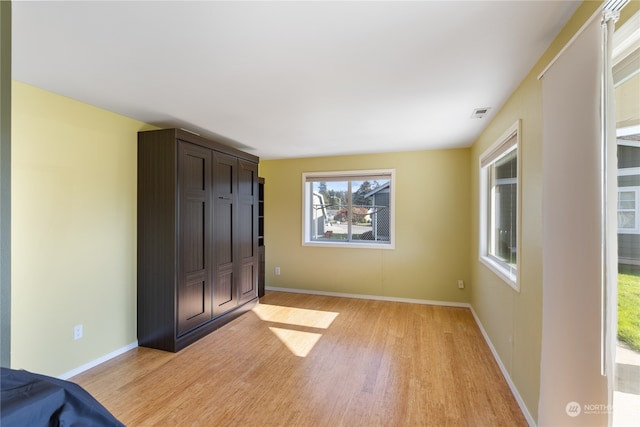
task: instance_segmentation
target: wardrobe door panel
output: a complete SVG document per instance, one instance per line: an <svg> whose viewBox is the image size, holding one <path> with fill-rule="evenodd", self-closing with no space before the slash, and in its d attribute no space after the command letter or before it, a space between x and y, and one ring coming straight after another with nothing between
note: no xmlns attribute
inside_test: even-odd
<svg viewBox="0 0 640 427"><path fill-rule="evenodd" d="M242 297L240 298L255 297L257 291L256 288L256 284L254 279L257 275L255 271L255 267L254 263L243 263L242 268L241 275L241 279L239 285L239 291Z"/></svg>
<svg viewBox="0 0 640 427"><path fill-rule="evenodd" d="M180 310L185 320L181 324L181 328L180 332L185 332L185 329L191 329L184 327L189 325L191 320L202 315L206 309L206 301L208 296L205 294L206 290L206 281L199 280L196 277L193 281L185 283L181 292L182 296L182 300L180 304Z"/></svg>
<svg viewBox="0 0 640 427"><path fill-rule="evenodd" d="M236 170L237 158L217 152L214 152L214 177L213 181L214 189L214 230L215 252L215 281L213 291L213 311L215 316L236 307L238 301L234 291L234 271L235 267L234 236L236 232L236 225L234 220L236 177Z"/></svg>
<svg viewBox="0 0 640 427"><path fill-rule="evenodd" d="M238 208L237 212L238 224L238 238L236 244L237 252L240 265L239 270L238 290L241 302L257 297L257 239L258 217L258 187L257 164L246 161L238 160Z"/></svg>
<svg viewBox="0 0 640 427"><path fill-rule="evenodd" d="M177 292L177 330L180 335L210 320L212 315L211 306L211 270L210 266L211 226L211 205L210 180L212 162L210 150L181 141L178 146L178 157L179 251L179 260Z"/></svg>
<svg viewBox="0 0 640 427"><path fill-rule="evenodd" d="M190 199L185 201L184 208L181 212L182 223L182 238L183 248L190 253L184 260L184 271L188 274L205 270L205 252L206 250L205 245L206 213L207 207L203 200L194 200Z"/></svg>

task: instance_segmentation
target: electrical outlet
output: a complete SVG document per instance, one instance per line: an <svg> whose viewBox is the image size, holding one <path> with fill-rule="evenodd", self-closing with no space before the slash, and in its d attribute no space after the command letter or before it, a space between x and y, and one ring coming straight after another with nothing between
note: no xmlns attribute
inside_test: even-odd
<svg viewBox="0 0 640 427"><path fill-rule="evenodd" d="M280 267L275 267L275 275L280 275L281 273Z"/></svg>
<svg viewBox="0 0 640 427"><path fill-rule="evenodd" d="M462 280L458 280L458 287L459 289L463 289L464 287L464 281Z"/></svg>
<svg viewBox="0 0 640 427"><path fill-rule="evenodd" d="M77 340L82 338L83 336L83 327L81 324L79 325L74 326L73 333L74 331L74 340Z"/></svg>

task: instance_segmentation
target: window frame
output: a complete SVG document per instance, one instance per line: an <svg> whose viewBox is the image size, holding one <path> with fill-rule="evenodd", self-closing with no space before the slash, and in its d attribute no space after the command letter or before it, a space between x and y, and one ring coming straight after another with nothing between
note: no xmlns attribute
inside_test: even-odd
<svg viewBox="0 0 640 427"><path fill-rule="evenodd" d="M332 171L324 172L302 172L302 246L344 248L379 249L386 250L395 249L395 169L377 169L371 170ZM311 239L311 223L310 225L311 212L309 188L308 182L311 180L314 182L323 181L323 178L334 181L340 178L344 178L344 181L359 181L389 175L389 212L390 216L389 233L389 243L364 243L360 240L356 241L339 241L335 240L321 241Z"/></svg>
<svg viewBox="0 0 640 427"><path fill-rule="evenodd" d="M521 260L521 206L522 202L521 151L521 121L517 120L486 150L479 157L480 192L479 205L479 261L516 291L520 292L520 279L519 275ZM491 193L488 188L490 179L489 174L490 167L515 150L516 154L516 176L515 180L516 188L516 225L515 229L516 237L516 246L515 251L516 261L514 266L505 262L492 254L489 247L491 237L490 228L494 221L494 217L491 212L493 208L491 200Z"/></svg>
<svg viewBox="0 0 640 427"><path fill-rule="evenodd" d="M635 195L635 206L633 210L635 213L635 226L633 229L625 228L621 228L618 226L617 230L617 234L640 234L640 186L622 186L618 188L618 197L617 212L620 213L620 204L619 206L621 192L633 192ZM630 209L626 209L623 211L633 211Z"/></svg>

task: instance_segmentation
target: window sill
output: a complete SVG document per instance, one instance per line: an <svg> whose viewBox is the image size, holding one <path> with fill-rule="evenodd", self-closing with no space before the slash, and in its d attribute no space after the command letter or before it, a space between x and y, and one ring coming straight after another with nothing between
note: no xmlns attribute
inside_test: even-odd
<svg viewBox="0 0 640 427"><path fill-rule="evenodd" d="M358 243L346 242L342 243L333 241L329 242L305 241L301 244L304 246L315 247L346 248L365 249L375 249L388 250L395 249L395 245L393 243L387 244Z"/></svg>
<svg viewBox="0 0 640 427"><path fill-rule="evenodd" d="M517 273L507 270L501 265L491 258L487 256L481 255L479 260L512 288L518 292L520 291L518 282L517 277Z"/></svg>

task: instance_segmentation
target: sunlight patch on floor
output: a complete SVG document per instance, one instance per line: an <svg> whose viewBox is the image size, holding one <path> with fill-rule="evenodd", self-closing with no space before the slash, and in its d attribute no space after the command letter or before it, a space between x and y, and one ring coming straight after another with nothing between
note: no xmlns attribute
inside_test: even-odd
<svg viewBox="0 0 640 427"><path fill-rule="evenodd" d="M260 303L252 310L261 320L271 322L300 326L316 328L327 329L340 313L324 311L304 309L292 307L280 306L265 304Z"/></svg>
<svg viewBox="0 0 640 427"><path fill-rule="evenodd" d="M295 356L306 357L321 337L323 335L321 334L273 327L268 327L287 347Z"/></svg>
<svg viewBox="0 0 640 427"><path fill-rule="evenodd" d="M286 325L301 327L319 329L328 329L339 313L326 311L305 309L299 308L266 304L260 303L252 309L256 316L263 321L281 324L281 327L276 327L270 326L269 328L278 338L295 356L302 357L306 357L323 335L320 333L301 331L296 329L287 328Z"/></svg>

